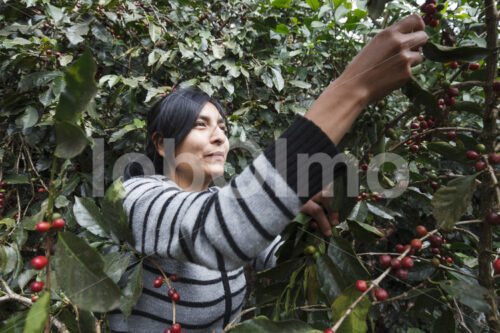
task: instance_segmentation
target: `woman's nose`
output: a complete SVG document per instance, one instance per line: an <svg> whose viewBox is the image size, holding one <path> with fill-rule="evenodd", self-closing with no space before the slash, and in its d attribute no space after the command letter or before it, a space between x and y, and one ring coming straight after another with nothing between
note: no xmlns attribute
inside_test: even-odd
<svg viewBox="0 0 500 333"><path fill-rule="evenodd" d="M222 129L218 126L216 126L216 127L212 133L212 141L214 142L223 143L227 138L224 130Z"/></svg>

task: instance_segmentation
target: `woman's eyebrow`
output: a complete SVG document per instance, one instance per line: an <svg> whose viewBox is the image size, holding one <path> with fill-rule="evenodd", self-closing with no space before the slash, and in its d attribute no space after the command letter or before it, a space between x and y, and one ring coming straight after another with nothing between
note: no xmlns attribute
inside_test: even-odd
<svg viewBox="0 0 500 333"><path fill-rule="evenodd" d="M201 119L205 121L210 122L210 117L202 115L201 116L200 114L199 119ZM224 118L219 118L218 121L218 123L225 123L223 119Z"/></svg>

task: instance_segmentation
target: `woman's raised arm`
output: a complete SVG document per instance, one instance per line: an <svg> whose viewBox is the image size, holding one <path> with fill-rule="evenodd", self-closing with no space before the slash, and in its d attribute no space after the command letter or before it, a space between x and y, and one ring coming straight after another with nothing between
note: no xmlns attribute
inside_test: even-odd
<svg viewBox="0 0 500 333"><path fill-rule="evenodd" d="M321 166L315 162L305 173L299 164L303 155L319 154L324 158L333 158L338 152L335 146L340 140L367 103L383 96L402 85L411 75L410 67L421 62L422 58L417 49L428 39L423 31L424 24L418 15L412 15L378 34L352 61L341 76L326 89L303 117L299 116L283 134L227 185L218 190L198 192L183 191L175 182L162 176L136 177L123 182L127 193L124 204L128 212L136 249L147 255L156 255L199 264L218 270L230 270L243 266L261 253L299 212L302 206L332 180L323 178Z"/></svg>

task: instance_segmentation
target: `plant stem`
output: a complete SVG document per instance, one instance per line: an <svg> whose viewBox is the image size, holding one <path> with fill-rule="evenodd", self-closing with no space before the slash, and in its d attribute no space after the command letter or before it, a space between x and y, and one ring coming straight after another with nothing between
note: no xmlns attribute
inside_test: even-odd
<svg viewBox="0 0 500 333"><path fill-rule="evenodd" d="M57 165L57 157L54 156L52 163L50 179L49 188L49 192L48 205L46 215L46 220L50 222L51 218L53 209L54 197L54 180L55 172ZM46 272L46 281L45 288L48 293L50 293L50 268L51 242L51 236L48 232L46 242L46 248L45 255L47 259ZM50 333L50 313L46 321L44 333Z"/></svg>
<svg viewBox="0 0 500 333"><path fill-rule="evenodd" d="M496 97L492 86L494 81L496 80L498 55L497 46L498 35L497 20L498 15L495 1L491 0L485 0L485 19L487 34L486 36L487 48L493 52L486 58L486 68L487 78L484 86L485 98L485 109L483 115L483 131L481 135L481 141L486 147L486 151L493 152L496 144L496 119L498 115L498 108L496 105ZM490 295L486 300L491 307L491 310L485 314L491 332L500 331L500 321L498 315L497 304L493 296L496 295L491 272L491 256L489 251L492 251L492 239L493 227L487 223L483 223L480 227L480 241L478 245L479 284L488 289ZM494 194L493 179L490 177L484 177L483 183L480 188L480 212L481 216L485 216L495 205L496 200Z"/></svg>

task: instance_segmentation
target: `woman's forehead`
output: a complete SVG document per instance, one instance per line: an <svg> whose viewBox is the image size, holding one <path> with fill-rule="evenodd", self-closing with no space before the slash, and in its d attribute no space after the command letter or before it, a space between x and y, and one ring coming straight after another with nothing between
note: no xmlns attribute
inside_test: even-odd
<svg viewBox="0 0 500 333"><path fill-rule="evenodd" d="M208 102L204 105L204 106L200 112L199 117L205 116L203 117L217 118L219 121L223 119L218 109L212 103Z"/></svg>

